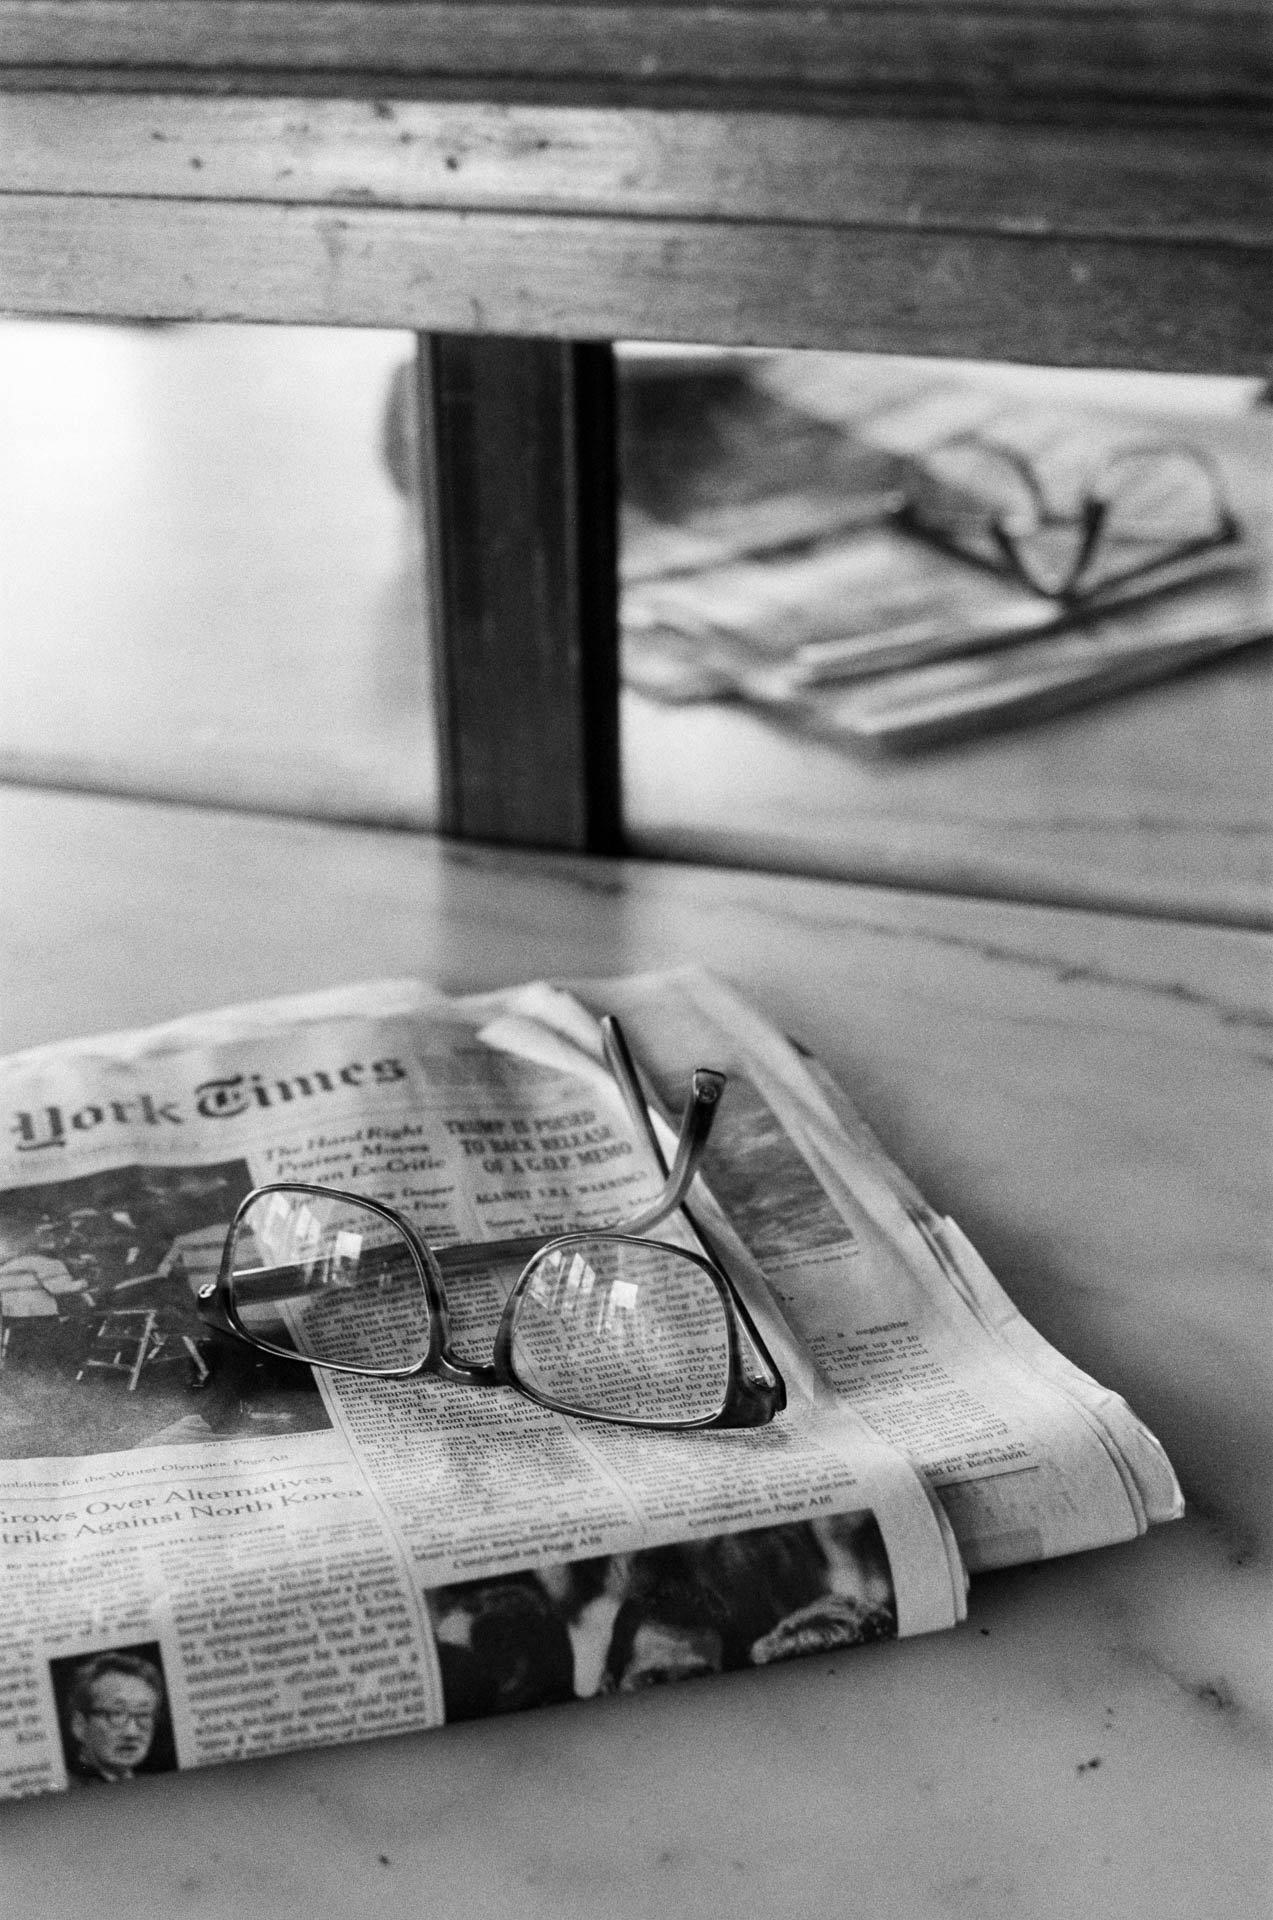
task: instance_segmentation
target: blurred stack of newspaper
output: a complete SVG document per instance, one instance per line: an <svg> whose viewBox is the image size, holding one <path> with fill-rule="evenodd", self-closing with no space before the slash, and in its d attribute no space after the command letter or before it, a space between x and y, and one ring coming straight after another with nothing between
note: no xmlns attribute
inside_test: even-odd
<svg viewBox="0 0 1273 1920"><path fill-rule="evenodd" d="M626 684L659 701L742 700L822 736L865 748L905 748L1017 721L1162 677L1273 635L1273 529L1266 489L1273 430L1268 410L1170 412L1158 387L1148 410L1134 375L1122 387L1104 375L1107 401L1079 401L1053 378L991 378L973 369L830 355L657 356L624 360L623 668ZM1209 542L1163 540L1160 560L1129 578L1093 565L1075 595L1054 595L922 535L906 508L946 447L975 442L1006 450L1033 477L1059 521L1082 522L1085 483L1122 452L1187 447L1214 480L1227 537Z"/></svg>

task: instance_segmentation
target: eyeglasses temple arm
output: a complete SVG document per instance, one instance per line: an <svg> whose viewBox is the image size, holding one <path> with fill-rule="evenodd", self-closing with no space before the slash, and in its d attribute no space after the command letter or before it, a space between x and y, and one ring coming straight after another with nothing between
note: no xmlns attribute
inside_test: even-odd
<svg viewBox="0 0 1273 1920"><path fill-rule="evenodd" d="M604 1015L600 1022L605 1057L611 1072L619 1087L632 1122L649 1147L663 1175L668 1178L669 1168L648 1105L640 1086L638 1073L621 1025L614 1015Z"/></svg>
<svg viewBox="0 0 1273 1920"><path fill-rule="evenodd" d="M601 1020L604 1052L634 1125L645 1140L665 1178L662 1190L647 1207L617 1223L618 1230L638 1235L661 1222L680 1206L695 1177L727 1078L711 1068L695 1068L678 1133L676 1152L670 1171L621 1026L615 1017L607 1015Z"/></svg>
<svg viewBox="0 0 1273 1920"><path fill-rule="evenodd" d="M646 1140L660 1169L667 1175L667 1164L624 1032L615 1016L605 1015L600 1023L607 1062L620 1088L634 1125ZM730 1292L758 1361L770 1378L744 1378L742 1391L756 1400L759 1419L767 1420L786 1405L786 1391L781 1376L737 1286L730 1280ZM700 1221L686 1207L684 1215L708 1255L728 1279L728 1270ZM676 1157L668 1183L671 1188L687 1150L687 1132L695 1092L692 1086ZM725 1084L725 1076L708 1069L699 1069L693 1078L708 1074L717 1084L707 1119L708 1131ZM707 1136L705 1131L696 1148L684 1185L688 1188Z"/></svg>
<svg viewBox="0 0 1273 1920"><path fill-rule="evenodd" d="M726 1076L710 1068L695 1069L679 1131L675 1156L670 1170L639 1083L636 1067L618 1021L607 1015L602 1022L603 1042L609 1064L634 1124L649 1146L665 1182L655 1199L638 1211L608 1224L606 1230L639 1236L666 1219L679 1208L694 1179L713 1124ZM463 1270L482 1261L529 1261L544 1243L543 1234L461 1246L433 1248L433 1255L443 1273Z"/></svg>

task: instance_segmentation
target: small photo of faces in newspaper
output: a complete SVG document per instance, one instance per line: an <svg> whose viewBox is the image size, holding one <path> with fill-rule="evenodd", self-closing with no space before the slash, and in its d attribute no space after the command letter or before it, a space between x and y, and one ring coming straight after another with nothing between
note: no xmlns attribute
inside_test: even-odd
<svg viewBox="0 0 1273 1920"><path fill-rule="evenodd" d="M856 1513L776 1526L439 1588L427 1596L438 1649L448 1721L651 1686L897 1636L896 1606L886 1550L873 1514Z"/></svg>

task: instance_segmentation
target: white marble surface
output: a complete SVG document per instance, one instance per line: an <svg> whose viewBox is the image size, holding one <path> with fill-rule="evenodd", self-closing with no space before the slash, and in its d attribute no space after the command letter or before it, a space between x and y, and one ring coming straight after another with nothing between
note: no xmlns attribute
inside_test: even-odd
<svg viewBox="0 0 1273 1920"><path fill-rule="evenodd" d="M514 859L422 841L13 791L0 796L0 1047L158 1018L201 1004L409 969L458 988L546 973L597 973L692 957L714 964L822 1053L932 1199L955 1214L1033 1320L1144 1412L1173 1454L1193 1507L1185 1523L1123 1548L977 1580L967 1625L954 1633L623 1700L556 1711L0 1810L0 1907L35 1920L91 1907L139 1915L478 1916L874 1916L1246 1920L1265 1911L1271 1890L1269 1831L1269 1103L1271 940L1258 934L683 868Z"/></svg>
<svg viewBox="0 0 1273 1920"><path fill-rule="evenodd" d="M723 862L1056 904L1133 909L1240 926L1273 927L1273 652L1262 646L1182 676L1042 722L907 755L871 757L793 731L740 705L659 706L631 691L624 696L625 810L634 846L652 855Z"/></svg>

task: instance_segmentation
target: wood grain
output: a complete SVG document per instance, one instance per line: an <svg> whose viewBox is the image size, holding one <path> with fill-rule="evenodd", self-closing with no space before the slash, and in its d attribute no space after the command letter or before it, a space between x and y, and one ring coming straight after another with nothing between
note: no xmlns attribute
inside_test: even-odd
<svg viewBox="0 0 1273 1920"><path fill-rule="evenodd" d="M197 0L4 0L0 7L0 63L28 69L86 69L119 78L168 71L193 84L201 75L295 72L345 88L351 75L534 87L593 97L600 83L645 95L669 88L700 88L719 100L729 90L745 90L753 103L793 90L945 102L984 111L990 101L1107 101L1121 111L1143 102L1212 105L1267 101L1273 91L1273 51L1262 9L1218 0L1169 5L1137 0L1110 7L1088 0L1048 6L1037 0L838 4L640 4L638 0L519 0Z"/></svg>
<svg viewBox="0 0 1273 1920"><path fill-rule="evenodd" d="M352 207L184 202L14 194L0 198L0 305L14 312L302 322L585 338L666 338L730 344L778 343L1030 361L1262 373L1273 358L1273 319L1264 254L1226 244L1180 249L1168 242L1064 239L720 223Z"/></svg>
<svg viewBox="0 0 1273 1920"><path fill-rule="evenodd" d="M0 94L0 192L68 194L631 215L1038 236L1134 237L1261 246L1273 239L1273 160L1257 128L1236 124L1174 128L1169 139L1153 127L910 117L496 104L490 101L344 100L50 91Z"/></svg>

